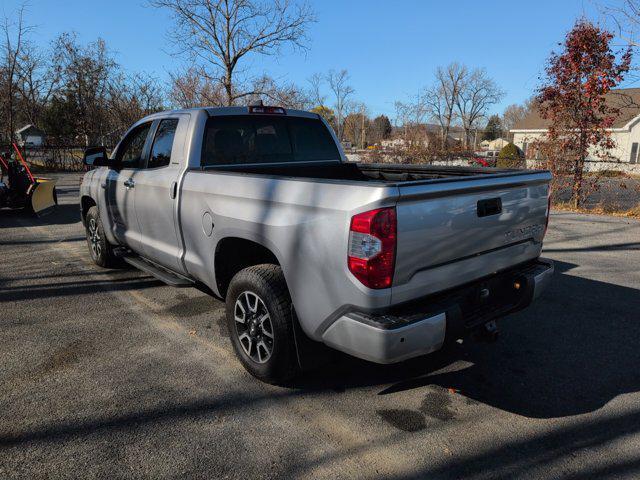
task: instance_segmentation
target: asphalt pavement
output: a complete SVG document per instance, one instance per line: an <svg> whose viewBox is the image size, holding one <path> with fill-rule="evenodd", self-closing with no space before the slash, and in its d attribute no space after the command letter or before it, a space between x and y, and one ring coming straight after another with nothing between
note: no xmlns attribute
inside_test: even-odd
<svg viewBox="0 0 640 480"><path fill-rule="evenodd" d="M379 366L339 355L335 362L285 388L263 384L248 375L236 360L222 324L223 304L196 289L173 289L134 269L104 270L91 263L78 213L79 174L59 176L60 205L54 214L37 219L6 211L0 212L0 478L431 478L511 479L516 478L639 478L640 470L640 222L632 219L563 213L553 214L543 254L555 260L557 272L546 295L525 311L501 320L499 341L490 344L468 339L449 350L394 366Z"/></svg>

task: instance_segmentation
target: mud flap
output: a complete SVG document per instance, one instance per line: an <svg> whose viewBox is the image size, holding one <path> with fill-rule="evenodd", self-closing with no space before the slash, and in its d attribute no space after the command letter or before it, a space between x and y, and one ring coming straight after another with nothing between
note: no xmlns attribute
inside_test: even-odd
<svg viewBox="0 0 640 480"><path fill-rule="evenodd" d="M28 204L36 215L41 216L51 212L57 203L55 189L56 181L52 179L41 178L37 178L35 183L30 187L27 193L29 198L29 202Z"/></svg>
<svg viewBox="0 0 640 480"><path fill-rule="evenodd" d="M334 351L322 343L312 340L305 334L300 325L293 305L291 307L291 315L293 323L293 329L295 341L295 346L299 367L302 372L313 370L329 363L334 359Z"/></svg>

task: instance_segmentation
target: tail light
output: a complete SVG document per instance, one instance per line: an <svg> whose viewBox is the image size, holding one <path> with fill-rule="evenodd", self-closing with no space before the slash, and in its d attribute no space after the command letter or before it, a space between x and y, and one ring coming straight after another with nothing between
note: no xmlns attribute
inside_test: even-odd
<svg viewBox="0 0 640 480"><path fill-rule="evenodd" d="M394 273L397 227L396 211L394 207L388 207L364 212L353 216L351 220L348 253L348 267L350 271L361 283L370 288L375 289L387 288L391 286Z"/></svg>

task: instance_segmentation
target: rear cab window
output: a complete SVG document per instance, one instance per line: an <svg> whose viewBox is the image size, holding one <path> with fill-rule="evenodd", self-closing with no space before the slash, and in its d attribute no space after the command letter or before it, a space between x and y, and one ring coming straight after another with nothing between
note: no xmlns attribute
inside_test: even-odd
<svg viewBox="0 0 640 480"><path fill-rule="evenodd" d="M240 115L238 116L214 116L209 119L205 128L204 145L202 153L202 166L255 164L320 161L335 161L341 158L331 134L326 127L319 119L268 115Z"/></svg>

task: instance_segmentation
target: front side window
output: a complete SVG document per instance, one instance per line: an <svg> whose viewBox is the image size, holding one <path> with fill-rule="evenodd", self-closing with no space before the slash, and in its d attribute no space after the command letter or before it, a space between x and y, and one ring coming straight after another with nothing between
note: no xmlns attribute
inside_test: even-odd
<svg viewBox="0 0 640 480"><path fill-rule="evenodd" d="M148 168L157 168L167 166L170 162L172 149L176 130L178 123L178 119L163 119L160 123L156 132L148 163Z"/></svg>
<svg viewBox="0 0 640 480"><path fill-rule="evenodd" d="M127 135L119 147L116 160L120 163L121 168L126 169L133 169L142 167L143 157L143 153L145 142L151 127L151 122L140 125L137 127Z"/></svg>
<svg viewBox="0 0 640 480"><path fill-rule="evenodd" d="M243 116L214 116L209 119L206 126L202 161L202 165L224 165L266 163L277 163L332 160L338 160L340 156L330 133L320 120L296 117L256 116L247 115Z"/></svg>

